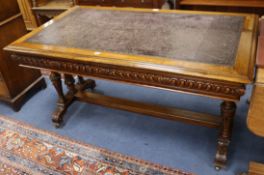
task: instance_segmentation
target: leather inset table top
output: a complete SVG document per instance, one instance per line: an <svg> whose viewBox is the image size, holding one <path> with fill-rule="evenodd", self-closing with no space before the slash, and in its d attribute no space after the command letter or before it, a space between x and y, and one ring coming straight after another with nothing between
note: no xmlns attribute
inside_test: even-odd
<svg viewBox="0 0 264 175"><path fill-rule="evenodd" d="M223 15L167 13L123 11L99 9L87 9L79 8L61 19L56 21L51 25L45 28L26 41L30 43L34 43L84 49L90 50L111 52L124 54L160 57L213 64L226 65L230 66L234 64L237 50L239 44L241 32L243 28L245 18L242 16L233 16Z"/></svg>

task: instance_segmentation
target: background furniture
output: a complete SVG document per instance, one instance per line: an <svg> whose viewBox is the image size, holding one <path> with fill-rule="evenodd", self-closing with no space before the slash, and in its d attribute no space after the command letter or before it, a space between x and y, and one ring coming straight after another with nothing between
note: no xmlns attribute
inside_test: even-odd
<svg viewBox="0 0 264 175"><path fill-rule="evenodd" d="M148 8L161 8L163 4L164 4L166 0L18 0L18 1L21 5L22 14L23 14L26 23L28 27L26 27L30 30L36 27L35 22L33 21L37 21L38 25L40 25L46 22L55 16L75 5L79 5L100 6L106 6L127 7ZM31 7L31 5L34 15L32 15ZM33 20L35 14L36 18L34 19ZM30 1L32 2L27 2Z"/></svg>
<svg viewBox="0 0 264 175"><path fill-rule="evenodd" d="M165 0L76 0L76 4L81 5L92 5L109 6L125 7L129 7L146 8L162 8L160 7L164 4Z"/></svg>
<svg viewBox="0 0 264 175"><path fill-rule="evenodd" d="M177 8L182 9L200 10L207 11L222 11L227 12L225 11L233 12L237 12L256 13L263 16L264 12L264 1L262 0L176 0L177 4Z"/></svg>
<svg viewBox="0 0 264 175"><path fill-rule="evenodd" d="M8 55L1 50L7 45L27 33L24 22L17 3L16 0L9 0L7 1L1 1L0 12L0 57L0 100L4 101L12 106L14 110L18 111L20 108L24 99L25 99L29 91L35 89L39 87L45 87L45 83L39 71L20 67L14 62L12 62Z"/></svg>
<svg viewBox="0 0 264 175"><path fill-rule="evenodd" d="M250 106L248 114L248 118L247 122L248 124L248 128L255 134L261 137L264 137L264 107L263 109L264 103L264 19L263 17L260 21L260 30L260 34L258 40L257 62L257 72L256 83L255 83L250 103ZM264 175L264 164L257 163L255 162L251 162L249 168L249 175Z"/></svg>
<svg viewBox="0 0 264 175"><path fill-rule="evenodd" d="M32 4L31 0L17 0L18 4L24 20L27 30L29 30L29 31L34 29L34 28L38 27L38 24L35 16L31 8L32 8Z"/></svg>
<svg viewBox="0 0 264 175"><path fill-rule="evenodd" d="M75 0L32 0L32 9L34 13L35 14L39 24L40 25L46 22L55 16L56 16L61 13L73 6L75 5Z"/></svg>

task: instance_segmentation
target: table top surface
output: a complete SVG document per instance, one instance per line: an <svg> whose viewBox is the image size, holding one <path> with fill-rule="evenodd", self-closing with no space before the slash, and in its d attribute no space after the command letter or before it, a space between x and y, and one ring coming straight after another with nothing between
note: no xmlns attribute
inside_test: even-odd
<svg viewBox="0 0 264 175"><path fill-rule="evenodd" d="M93 9L87 10L85 9L78 9L52 25L46 28L34 36L28 39L26 42L33 43L85 49L118 53L124 54L162 57L172 59L180 59L198 62L217 64L230 65L234 64L236 54L244 21L244 17L240 16L226 16L185 14L155 13L128 11L99 10Z"/></svg>
<svg viewBox="0 0 264 175"><path fill-rule="evenodd" d="M10 45L7 50L11 51L45 55L53 54L61 58L72 58L75 53L74 59L104 63L146 68L174 73L180 73L188 75L199 76L246 83L250 82L253 76L255 39L257 22L255 15L245 14L185 11L157 10L121 8L84 7L76 7L71 9L24 37Z"/></svg>

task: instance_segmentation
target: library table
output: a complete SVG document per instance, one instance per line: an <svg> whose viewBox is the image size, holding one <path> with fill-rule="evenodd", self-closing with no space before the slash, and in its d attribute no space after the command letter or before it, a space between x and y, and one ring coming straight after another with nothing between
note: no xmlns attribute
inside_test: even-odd
<svg viewBox="0 0 264 175"><path fill-rule="evenodd" d="M58 94L57 107L51 119L58 128L63 120L63 115L73 101L78 100L114 108L127 110L166 119L179 121L214 128L220 129L217 145L217 151L215 159L215 167L219 169L225 166L227 161L227 150L230 143L233 120L236 108L236 103L245 92L245 85L253 82L255 60L256 40L258 20L257 16L250 14L225 13L148 9L120 8L92 7L74 7L25 36L6 47L5 50L11 52L13 60L26 67L40 69L46 69L51 71L50 78ZM84 79L84 77L93 77L173 91L177 92L210 97L222 100L220 116L214 116L209 114L190 111L169 107L143 103L98 94L91 91L96 85L93 79ZM62 73L68 89L67 93L63 93L61 78Z"/></svg>

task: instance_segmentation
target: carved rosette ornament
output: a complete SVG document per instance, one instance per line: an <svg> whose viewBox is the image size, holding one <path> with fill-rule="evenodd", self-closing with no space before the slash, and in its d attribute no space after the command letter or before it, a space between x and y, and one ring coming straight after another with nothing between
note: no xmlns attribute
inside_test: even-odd
<svg viewBox="0 0 264 175"><path fill-rule="evenodd" d="M183 91L198 94L203 94L212 96L220 98L224 98L238 100L240 99L240 96L244 95L245 91L245 86L240 84L231 83L225 82L225 83L218 81L187 76L184 76L176 74L170 74L162 72L149 73L147 70L139 69L132 69L128 68L109 65L102 64L88 63L81 63L62 61L53 60L50 58L46 58L34 57L22 55L18 55L14 54L11 58L22 64L35 67L45 68L53 70L62 71L79 74L121 81L130 82L147 85L165 88L167 89Z"/></svg>

